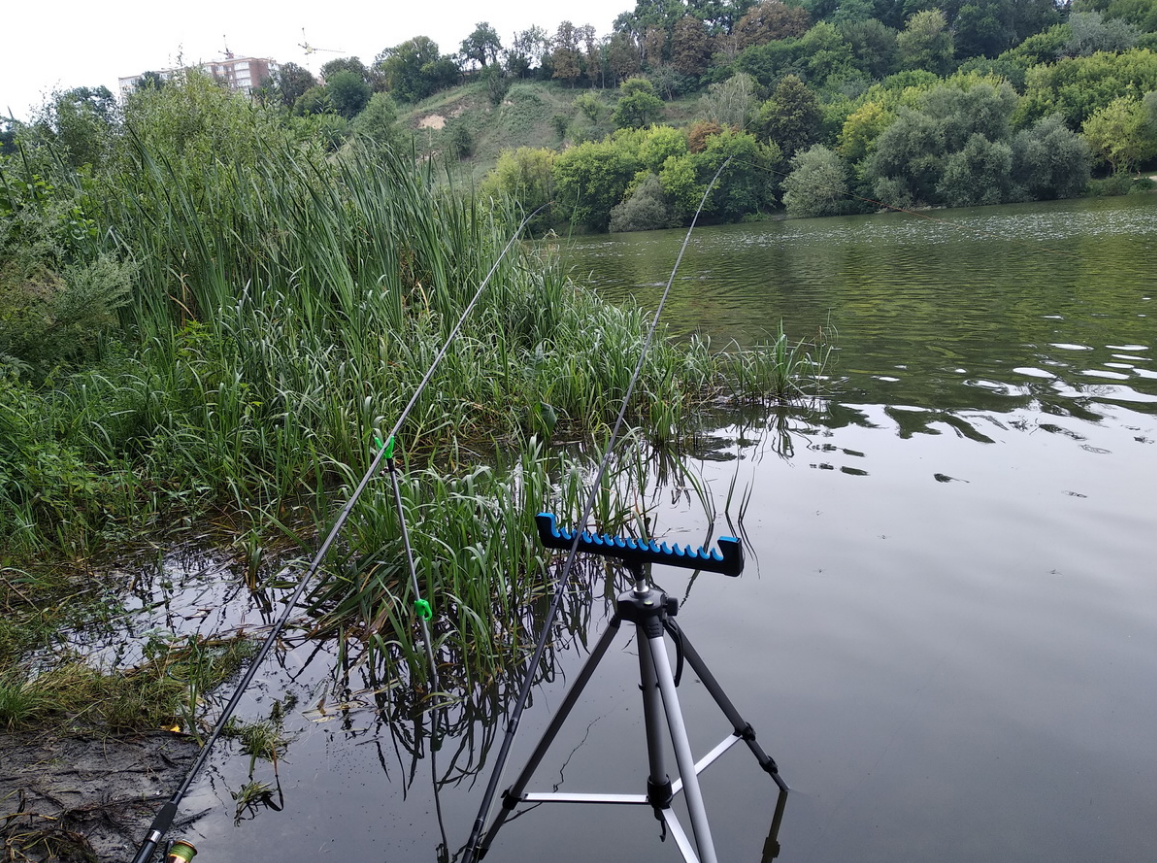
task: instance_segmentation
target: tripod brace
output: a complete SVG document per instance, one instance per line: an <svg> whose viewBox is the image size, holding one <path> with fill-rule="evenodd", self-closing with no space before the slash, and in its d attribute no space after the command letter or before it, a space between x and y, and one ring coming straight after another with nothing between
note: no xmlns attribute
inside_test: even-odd
<svg viewBox="0 0 1157 863"><path fill-rule="evenodd" d="M780 848L777 839L788 790L773 759L762 750L750 725L742 718L696 650L674 621L679 602L649 584L643 573L643 564L653 562L738 576L743 567L742 545L733 537L720 537L718 550L682 548L610 535L578 534L557 527L554 515L542 513L535 517L542 542L547 547L576 549L622 560L635 579L635 588L620 595L612 618L520 774L502 796L502 807L480 845L480 857L487 851L498 830L520 803L560 802L649 805L669 829L685 861L689 863L718 863L697 776L737 742L743 741L780 789L770 833L762 851L764 863L776 857ZM624 621L634 623L637 633L649 770L646 794L614 794L561 792L529 793L525 789ZM694 761L677 695L678 680L671 667L663 633L673 635L681 668L684 657L732 725L733 732L698 762ZM680 777L673 782L666 772L662 742L662 723L665 718ZM695 843L688 838L671 806L674 796L684 792Z"/></svg>

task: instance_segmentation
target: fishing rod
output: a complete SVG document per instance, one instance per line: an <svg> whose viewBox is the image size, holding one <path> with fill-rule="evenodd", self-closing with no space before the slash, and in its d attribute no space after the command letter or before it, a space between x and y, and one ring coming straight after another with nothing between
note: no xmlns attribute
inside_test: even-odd
<svg viewBox="0 0 1157 863"><path fill-rule="evenodd" d="M540 666L550 632L557 617L577 556L582 536L581 529L575 531L548 613L519 691L493 771L465 848L464 863L475 863L486 851L479 844L490 817L490 813L523 712L528 701L535 671ZM578 524L585 525L593 512L599 488L608 469L629 404L655 334L665 304L671 291L678 270L703 207L722 172L733 159L729 157L720 166L705 190L686 234L670 276L657 306L615 421L597 472L594 478Z"/></svg>
<svg viewBox="0 0 1157 863"><path fill-rule="evenodd" d="M378 447L375 455L356 487L342 508L325 538L286 604L285 610L275 623L239 682L232 696L219 716L206 743L175 792L156 814L145 838L139 846L132 863L148 863L173 823L181 802L188 792L194 780L207 761L213 746L220 737L263 661L289 621L307 587L312 581L352 512L355 506L384 460L397 489L393 463L394 440L444 357L505 257L517 241L530 220L550 203L547 202L525 217L514 232L466 307L433 360L386 438L386 443ZM426 637L428 657L433 664L433 658L425 623L429 605L417 607ZM408 560L412 570L413 564L407 536L406 541ZM183 858L186 862L192 859L191 855ZM191 848L190 843L177 843Z"/></svg>

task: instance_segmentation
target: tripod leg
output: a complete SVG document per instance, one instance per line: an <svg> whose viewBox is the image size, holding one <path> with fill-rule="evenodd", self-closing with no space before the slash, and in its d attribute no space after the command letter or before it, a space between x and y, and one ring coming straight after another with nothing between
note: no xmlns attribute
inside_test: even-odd
<svg viewBox="0 0 1157 863"><path fill-rule="evenodd" d="M657 811L668 808L673 796L670 778L666 771L662 741L663 729L662 705L657 677L653 661L649 650L640 648L639 659L646 737L649 764L648 787L648 799ZM640 645L646 642L640 636Z"/></svg>
<svg viewBox="0 0 1157 863"><path fill-rule="evenodd" d="M676 628L686 659L733 726L735 735L743 739L761 766L784 792L788 790L778 771L778 767L773 759L765 753L756 741L755 733L750 724L745 721L682 630ZM668 626L675 628L674 622L669 620Z"/></svg>
<svg viewBox="0 0 1157 863"><path fill-rule="evenodd" d="M499 829L520 801L530 779L540 764L546 753L618 631L620 620L619 614L615 614L586 661L578 676L566 695L527 763L514 782L503 794L503 802L494 822L479 846L479 859L489 847Z"/></svg>
<svg viewBox="0 0 1157 863"><path fill-rule="evenodd" d="M688 810L700 860L704 863L717 863L717 859L696 772L695 762L685 728L670 663L661 629L656 636L645 638L656 674L678 767L687 801Z"/></svg>

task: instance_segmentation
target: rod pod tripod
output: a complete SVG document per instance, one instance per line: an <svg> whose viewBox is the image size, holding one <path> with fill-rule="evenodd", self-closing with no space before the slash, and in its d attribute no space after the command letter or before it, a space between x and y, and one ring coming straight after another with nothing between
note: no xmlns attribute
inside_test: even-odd
<svg viewBox="0 0 1157 863"><path fill-rule="evenodd" d="M575 534L557 528L553 514L539 514L536 519L542 541L548 547L571 548L620 559L632 574L636 586L617 597L616 611L520 774L504 793L502 806L478 850L484 855L501 826L520 803L557 802L648 805L665 824L687 863L718 863L697 776L735 744L745 742L763 770L770 775L780 790L770 831L763 850L763 863L776 857L780 848L777 839L788 790L773 759L756 742L754 729L742 718L708 667L672 618L677 614L678 602L650 584L644 574L643 563L652 562L738 575L743 569L742 547L735 537L719 538L719 551L673 547L607 535ZM528 793L525 789L625 620L636 626L649 770L646 794L573 793L569 792ZM677 687L684 657L733 726L733 732L698 762L694 761L678 699ZM680 777L672 782L665 769L662 722L665 717ZM670 804L681 790L684 794L695 843L689 839ZM680 674L673 673L663 633L675 639Z"/></svg>

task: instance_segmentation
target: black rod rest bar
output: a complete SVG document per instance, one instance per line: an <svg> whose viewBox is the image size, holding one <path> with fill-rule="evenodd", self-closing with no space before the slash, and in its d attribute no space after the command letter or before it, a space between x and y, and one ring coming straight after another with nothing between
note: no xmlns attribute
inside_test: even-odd
<svg viewBox="0 0 1157 863"><path fill-rule="evenodd" d="M744 556L741 542L736 537L719 537L717 549L705 550L702 546L695 550L689 545L681 548L677 543L672 549L667 544L620 536L593 534L584 530L578 538L577 550L621 559L628 567L637 567L645 562L715 572L734 577L743 572ZM575 531L557 527L556 517L549 513L540 513L535 518L541 541L545 547L569 550L575 542Z"/></svg>

